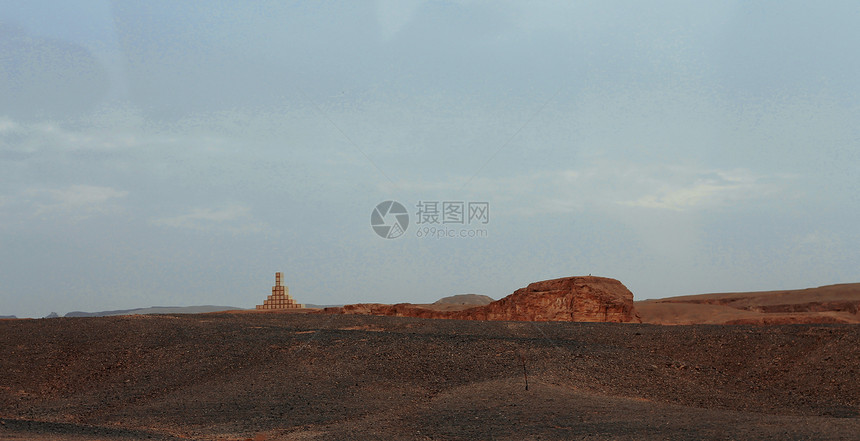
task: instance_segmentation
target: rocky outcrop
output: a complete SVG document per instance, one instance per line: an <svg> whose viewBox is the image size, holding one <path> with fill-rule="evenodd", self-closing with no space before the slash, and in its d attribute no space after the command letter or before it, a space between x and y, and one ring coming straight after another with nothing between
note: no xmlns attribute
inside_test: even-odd
<svg viewBox="0 0 860 441"><path fill-rule="evenodd" d="M506 297L488 305L458 312L469 316L464 318L487 320L554 321L597 322L639 322L633 306L633 294L618 280L602 277L586 276L584 277L570 277L536 282L518 290Z"/></svg>
<svg viewBox="0 0 860 441"><path fill-rule="evenodd" d="M641 322L633 306L633 295L620 281L608 278L589 276L571 277L535 282L502 299L483 305L457 311L445 311L433 310L408 304L385 305L381 304L358 304L335 308L326 308L323 312L328 313L381 315L474 320L549 321L602 322Z"/></svg>
<svg viewBox="0 0 860 441"><path fill-rule="evenodd" d="M323 313L346 314L373 315L379 315L403 317L438 318L446 318L447 311L431 310L407 303L393 304L365 303L367 304L351 304L340 307L327 307L322 310Z"/></svg>

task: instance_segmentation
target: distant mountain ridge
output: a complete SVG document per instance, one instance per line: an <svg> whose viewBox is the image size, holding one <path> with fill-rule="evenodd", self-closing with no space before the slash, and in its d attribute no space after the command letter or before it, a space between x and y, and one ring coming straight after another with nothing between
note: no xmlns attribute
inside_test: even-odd
<svg viewBox="0 0 860 441"><path fill-rule="evenodd" d="M644 323L671 325L688 324L778 324L801 323L860 323L860 283L845 283L804 289L768 291L702 294L636 301L634 305ZM249 310L245 308L229 306L203 305L199 306L156 306L141 308L93 312L73 311L63 317L98 317L123 315L170 314L193 314ZM494 301L490 297L476 294L461 294L442 298L431 304L363 305L370 308L395 307L402 309L428 309L428 316L433 316L432 311L454 312L489 304ZM307 309L341 308L345 305L328 305L306 304ZM15 315L5 315L1 319L17 319ZM44 318L59 317L55 312Z"/></svg>
<svg viewBox="0 0 860 441"><path fill-rule="evenodd" d="M200 306L174 307L154 306L147 308L137 308L133 309L92 312L75 311L65 314L64 317L98 317L124 315L147 314L192 314L216 312L246 309L237 307L227 306L204 305Z"/></svg>

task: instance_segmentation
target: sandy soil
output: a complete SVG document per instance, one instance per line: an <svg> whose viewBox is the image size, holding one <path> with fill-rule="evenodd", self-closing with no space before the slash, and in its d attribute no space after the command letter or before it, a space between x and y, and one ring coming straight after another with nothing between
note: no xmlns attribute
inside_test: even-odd
<svg viewBox="0 0 860 441"><path fill-rule="evenodd" d="M658 326L649 324L492 322L285 313L139 316L0 321L0 439L62 440L197 439L245 440L342 439L658 439L681 440L718 439L855 439L860 430L860 327L853 325L711 326Z"/></svg>

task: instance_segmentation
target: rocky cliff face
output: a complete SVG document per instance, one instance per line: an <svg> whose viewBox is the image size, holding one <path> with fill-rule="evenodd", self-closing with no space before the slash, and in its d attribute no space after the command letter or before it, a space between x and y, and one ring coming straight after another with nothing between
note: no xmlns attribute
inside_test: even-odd
<svg viewBox="0 0 860 441"><path fill-rule="evenodd" d="M338 308L326 308L323 312L330 313L383 315L474 320L554 321L603 322L641 322L633 306L633 295L622 283L614 279L590 276L569 277L538 282L533 283L500 300L484 305L457 311L437 311L405 304L388 305L380 304L364 304L348 305Z"/></svg>

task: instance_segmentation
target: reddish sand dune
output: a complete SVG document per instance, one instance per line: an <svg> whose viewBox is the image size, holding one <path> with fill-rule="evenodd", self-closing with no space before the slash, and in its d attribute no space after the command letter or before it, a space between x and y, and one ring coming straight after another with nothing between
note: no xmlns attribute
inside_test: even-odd
<svg viewBox="0 0 860 441"><path fill-rule="evenodd" d="M644 323L667 324L780 324L803 323L860 323L860 283L834 285L798 290L793 290L735 293L722 293L685 296L635 302L635 306Z"/></svg>

